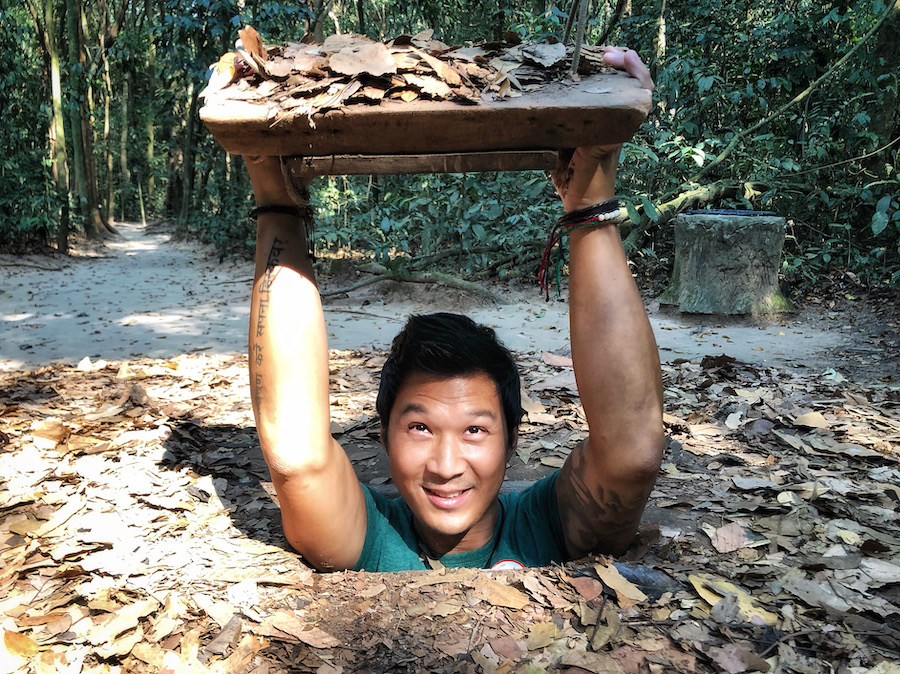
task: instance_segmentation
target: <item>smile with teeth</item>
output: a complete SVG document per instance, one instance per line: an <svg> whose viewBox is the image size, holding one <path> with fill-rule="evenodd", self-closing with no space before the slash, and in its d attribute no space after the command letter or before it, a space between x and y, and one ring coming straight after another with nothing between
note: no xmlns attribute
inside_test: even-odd
<svg viewBox="0 0 900 674"><path fill-rule="evenodd" d="M451 492L440 492L424 487L423 488L430 500L436 505L440 507L447 508L454 507L460 503L470 491L470 488Z"/></svg>

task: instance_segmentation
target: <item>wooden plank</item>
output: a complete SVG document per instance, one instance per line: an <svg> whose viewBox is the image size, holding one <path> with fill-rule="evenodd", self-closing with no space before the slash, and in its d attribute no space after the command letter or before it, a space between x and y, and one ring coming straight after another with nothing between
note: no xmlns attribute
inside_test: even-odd
<svg viewBox="0 0 900 674"><path fill-rule="evenodd" d="M334 155L326 157L284 157L283 161L291 178L309 178L321 175L420 174L425 173L455 173L505 170L509 171L528 170L550 170L555 168L558 153L554 151L518 151L401 155Z"/></svg>
<svg viewBox="0 0 900 674"><path fill-rule="evenodd" d="M311 116L283 114L275 105L213 98L201 109L201 118L227 152L238 154L290 156L451 154L503 150L553 150L591 144L606 144L622 142L630 138L646 117L651 107L651 93L641 88L637 80L621 73L586 76L579 83L551 82L535 91L504 100L467 105L446 101L384 101L379 105L348 105Z"/></svg>

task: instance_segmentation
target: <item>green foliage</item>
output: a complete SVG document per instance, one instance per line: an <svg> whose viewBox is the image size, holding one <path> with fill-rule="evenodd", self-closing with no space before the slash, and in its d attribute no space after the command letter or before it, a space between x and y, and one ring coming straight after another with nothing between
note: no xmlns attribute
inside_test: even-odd
<svg viewBox="0 0 900 674"><path fill-rule="evenodd" d="M315 183L313 195L319 210L318 245L327 251L341 247L371 251L380 262L395 256L427 259L445 251L453 251L452 260L457 267L471 274L489 274L499 259L498 275L522 271L523 261L536 258L538 251L523 252L523 243L537 241L545 236L549 225L558 215L559 206L546 174L539 172L452 174L420 176L382 176L378 178L335 177Z"/></svg>
<svg viewBox="0 0 900 674"><path fill-rule="evenodd" d="M36 50L34 30L31 19L23 7L0 8L0 52L13 55L0 71L0 98L3 102L4 129L0 136L0 250L22 250L45 245L55 230L57 213L60 205L52 188L48 167L49 151L46 132L40 136L30 132L35 120L49 120L49 109L44 95L40 60Z"/></svg>
<svg viewBox="0 0 900 674"><path fill-rule="evenodd" d="M529 41L544 41L552 38L562 39L568 17L567 13L563 11L554 3L550 3L543 12L535 12L520 6L505 8L503 12L511 30Z"/></svg>
<svg viewBox="0 0 900 674"><path fill-rule="evenodd" d="M752 4L730 0L718 3L665 3L665 46L658 42L662 2L634 3L609 36L609 43L634 45L650 63L657 87L653 115L623 153L619 190L633 219L648 227L635 246L664 266L672 235L665 204L685 191L714 183L734 186L709 206L747 206L775 210L791 222L783 272L787 278L802 282L835 268L851 269L866 283L900 282L900 180L897 175L898 97L898 17L869 39L866 34L886 9L885 0L765 1ZM205 83L211 64L232 47L242 24L253 24L269 42L300 38L317 27L323 36L339 28L381 38L432 28L448 44L496 38L511 30L528 40L562 37L571 3L537 0L518 4L505 0L363 0L357 3L215 0L130 3L122 31L106 51L112 87L108 136L104 134L104 83L95 39L107 9L112 16L123 0L84 4L94 66L86 72L67 62L66 44L60 43L67 106L79 95L90 96L100 194L111 181L118 217L179 218L182 233L212 242L226 255L244 255L252 248L253 229L244 216L250 205L249 185L240 162L228 159L192 113L193 98ZM413 268L443 261L475 274L508 273L531 265L559 208L545 174L498 174L319 179L314 190L319 209L318 245L323 249L347 248ZM21 4L0 0L0 45L10 57L0 75L0 96L4 101L3 131L0 135L0 248L40 246L52 238L64 199L53 188L48 142L50 115L48 68L30 14ZM594 3L588 26L589 43L606 30L615 3ZM793 100L858 45L862 45L840 70L793 104ZM747 136L741 135L784 106L785 110ZM64 3L58 2L60 25L64 25ZM125 149L127 175L119 166Z"/></svg>
<svg viewBox="0 0 900 674"><path fill-rule="evenodd" d="M735 196L714 206L740 205L771 209L799 223L786 250L785 273L810 278L837 265L853 269L870 284L896 276L900 241L896 225L898 184L896 147L872 155L900 132L897 124L887 136L875 133L876 118L891 114L897 98L896 62L890 67L883 61L884 41L878 33L866 42L851 62L739 145L698 184L692 177L715 160L740 133L787 104L836 64L864 35L884 11L885 4L857 1L824 3L802 1L792 2L788 12L782 3L723 3L712 13L705 4L668 3L666 14L666 51L651 65L656 83L656 110L634 145L628 147L621 181L636 188L635 204L645 197L659 203L687 188L714 181L731 181L737 188ZM659 5L624 20L619 43L655 45ZM655 239L670 237L669 228L650 232Z"/></svg>

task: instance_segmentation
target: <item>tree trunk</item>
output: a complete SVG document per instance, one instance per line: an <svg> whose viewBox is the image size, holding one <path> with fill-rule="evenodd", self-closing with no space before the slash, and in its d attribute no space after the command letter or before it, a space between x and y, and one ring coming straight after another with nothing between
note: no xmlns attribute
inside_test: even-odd
<svg viewBox="0 0 900 674"><path fill-rule="evenodd" d="M316 0L313 9L313 16L311 25L314 42L321 43L324 41L324 21L327 16L332 4L332 0Z"/></svg>
<svg viewBox="0 0 900 674"><path fill-rule="evenodd" d="M124 89L122 93L121 129L120 144L120 154L119 158L121 179L121 217L124 222L126 218L126 208L132 196L131 181L131 175L128 164L128 132L131 122L130 117L131 79L131 73L127 72L125 78Z"/></svg>
<svg viewBox="0 0 900 674"><path fill-rule="evenodd" d="M91 227L88 220L86 177L84 154L83 128L81 122L81 100L82 96L81 77L69 76L68 88L71 103L68 107L72 140L71 144L75 183L73 191L78 214L81 224L89 238L99 237L99 231ZM70 68L75 64L80 62L80 41L79 0L66 0L66 28Z"/></svg>
<svg viewBox="0 0 900 674"><path fill-rule="evenodd" d="M155 122L154 118L155 106L148 106L146 121L147 145L146 156L148 176L147 181L147 201L152 205L155 192L155 175L154 171L155 145ZM148 87L151 92L155 92L157 88L155 66L156 49L155 42L151 42L148 53L147 70L149 77ZM145 16L148 23L152 20L150 0L145 0Z"/></svg>
<svg viewBox="0 0 900 674"><path fill-rule="evenodd" d="M187 117L183 148L183 190L179 220L182 225L186 224L190 213L193 196L193 192L195 165L195 140L199 107L199 98L200 88L192 84L190 88L190 100Z"/></svg>
<svg viewBox="0 0 900 674"><path fill-rule="evenodd" d="M69 46L69 56L70 68L77 64L79 69L70 77L69 89L72 100L70 106L70 123L73 135L72 141L73 161L76 179L76 194L85 234L90 238L100 238L108 230L99 213L99 197L93 160L93 144L85 98L86 93L82 85L87 68L87 64L82 27L82 0L66 0L67 37Z"/></svg>
<svg viewBox="0 0 900 674"><path fill-rule="evenodd" d="M882 95L881 106L872 110L872 119L869 129L877 135L882 146L900 137L900 97L897 92L900 87L900 75L897 68L900 61L900 0L896 0L890 10L876 37L874 52L878 60L873 77L885 76L892 80L889 85L886 81L880 88ZM879 174L883 174L887 162L883 156L877 156L872 158L872 166Z"/></svg>
<svg viewBox="0 0 900 674"><path fill-rule="evenodd" d="M178 133L183 133L186 120L182 118L178 125L172 125L168 130L168 137L164 147L170 148L166 164L167 177L166 182L166 191L163 204L163 215L173 218L181 207L183 191L182 171L183 161L183 144L177 144ZM173 114L178 115L180 111L176 109Z"/></svg>
<svg viewBox="0 0 900 674"><path fill-rule="evenodd" d="M69 106L72 137L73 164L76 176L76 193L86 235L90 238L98 238L116 231L101 217L100 202L90 109L91 99L90 89L85 90L83 83L90 80L91 72L85 47L85 35L84 28L86 21L81 0L66 0L66 35L69 47L70 82L68 88L71 99ZM109 29L101 39L101 48L105 49L111 44L120 25L118 22L114 30ZM119 19L124 19L124 12L120 11Z"/></svg>
<svg viewBox="0 0 900 674"><path fill-rule="evenodd" d="M103 148L107 173L106 178L106 207L105 211L107 221L112 221L115 217L115 184L113 168L113 155L110 138L110 107L112 96L112 87L108 59L102 51L104 92L104 117Z"/></svg>
<svg viewBox="0 0 900 674"><path fill-rule="evenodd" d="M329 11L328 15L331 19L334 25L335 29L335 34L341 34L341 30L338 16L340 9L339 2L335 2L334 7Z"/></svg>
<svg viewBox="0 0 900 674"><path fill-rule="evenodd" d="M92 78L85 75L88 80L88 85L81 103L81 111L82 137L84 141L84 153L88 208L88 213L93 227L103 236L116 232L108 224L106 219L101 212L99 182L97 171L97 162L95 154L94 115L94 104L93 89L90 83ZM90 63L89 65L85 43L85 37L87 33L87 23L82 0L77 0L79 12L79 58L83 73L88 73L94 71Z"/></svg>
<svg viewBox="0 0 900 674"><path fill-rule="evenodd" d="M29 0L28 7L34 22L40 48L44 55L48 71L51 88L51 122L48 130L51 172L57 194L61 204L58 223L56 231L57 248L61 253L68 254L69 216L69 182L68 163L63 112L59 44L60 33L54 0L45 0L40 6Z"/></svg>
<svg viewBox="0 0 900 674"><path fill-rule="evenodd" d="M664 61L666 52L666 21L665 17L666 9L666 0L660 0L660 7L658 21L656 53L656 60L659 65Z"/></svg>
<svg viewBox="0 0 900 674"><path fill-rule="evenodd" d="M364 0L357 0L356 5L357 14L358 22L358 30L360 35L366 35L366 29L364 7Z"/></svg>
<svg viewBox="0 0 900 674"><path fill-rule="evenodd" d="M101 236L114 232L103 217L100 210L100 203L96 165L96 159L94 155L94 141L91 121L92 115L89 109L85 107L83 102L81 110L80 120L82 128L82 137L84 144L83 156L85 164L85 169L87 205L87 212L93 229ZM90 89L87 95L90 96Z"/></svg>

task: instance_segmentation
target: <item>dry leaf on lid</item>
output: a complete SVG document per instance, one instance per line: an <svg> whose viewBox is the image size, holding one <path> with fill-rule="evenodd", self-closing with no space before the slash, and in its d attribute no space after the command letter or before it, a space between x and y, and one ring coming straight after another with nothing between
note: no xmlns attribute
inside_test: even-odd
<svg viewBox="0 0 900 674"><path fill-rule="evenodd" d="M329 67L333 72L353 77L364 74L376 77L397 73L397 66L393 57L387 47L383 43L372 42L350 47L346 47L331 56L329 63Z"/></svg>
<svg viewBox="0 0 900 674"><path fill-rule="evenodd" d="M260 35L252 26L246 26L238 32L243 48L253 56L257 57L261 61L267 61L268 55Z"/></svg>
<svg viewBox="0 0 900 674"><path fill-rule="evenodd" d="M362 47L366 45L373 44L375 41L366 37L350 34L336 34L327 37L319 48L323 54L333 54L339 52L344 49L352 49Z"/></svg>
<svg viewBox="0 0 900 674"><path fill-rule="evenodd" d="M461 86L462 80L458 72L448 64L440 59L432 56L419 49L413 48L414 53L416 54L430 66L438 76L444 80L448 85L455 86Z"/></svg>
<svg viewBox="0 0 900 674"><path fill-rule="evenodd" d="M613 564L598 564L593 567L595 571L604 585L610 588L616 593L619 604L622 608L630 608L636 604L646 601L648 597L638 587L625 578Z"/></svg>
<svg viewBox="0 0 900 674"><path fill-rule="evenodd" d="M553 67L566 59L566 48L564 44L559 43L553 44L538 44L525 46L520 50L526 59L534 62L546 68Z"/></svg>
<svg viewBox="0 0 900 674"><path fill-rule="evenodd" d="M426 95L436 98L445 98L452 95L452 90L446 83L439 79L425 76L421 77L407 73L404 77L410 85L417 87Z"/></svg>

